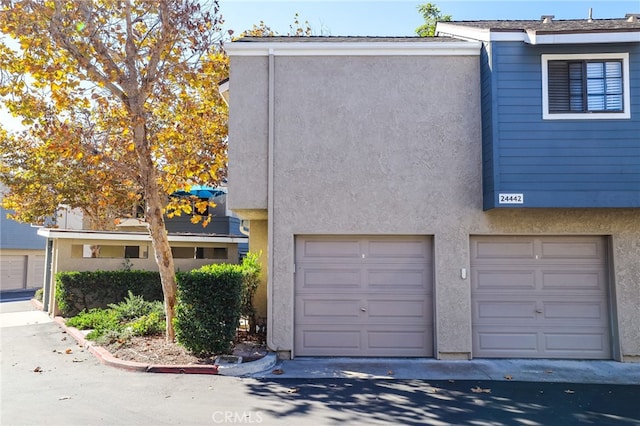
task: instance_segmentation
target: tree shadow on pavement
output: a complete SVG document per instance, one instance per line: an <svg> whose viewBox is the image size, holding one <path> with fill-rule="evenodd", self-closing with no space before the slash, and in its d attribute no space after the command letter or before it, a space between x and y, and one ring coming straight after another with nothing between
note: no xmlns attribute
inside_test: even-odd
<svg viewBox="0 0 640 426"><path fill-rule="evenodd" d="M640 386L520 382L504 381L437 381L403 380L295 379L263 379L250 385L251 395L268 399L268 409L260 409L266 416L286 423L331 424L335 423L362 424L445 425L449 424L496 425L516 425L583 424L604 425L608 424L631 425L640 425L640 410L637 399L640 390Z"/></svg>

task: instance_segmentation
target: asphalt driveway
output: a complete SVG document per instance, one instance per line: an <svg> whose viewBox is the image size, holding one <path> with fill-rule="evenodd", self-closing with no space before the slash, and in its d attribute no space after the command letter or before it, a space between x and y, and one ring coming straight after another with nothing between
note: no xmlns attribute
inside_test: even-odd
<svg viewBox="0 0 640 426"><path fill-rule="evenodd" d="M640 385L590 384L478 380L378 379L314 378L241 378L217 376L136 373L100 365L92 355L82 349L53 322L49 322L36 312L24 315L22 325L14 315L24 311L4 303L0 305L1 367L0 424L5 425L141 425L145 424L177 425L246 424L285 425L372 424L495 425L569 425L573 424L612 425L640 425Z"/></svg>

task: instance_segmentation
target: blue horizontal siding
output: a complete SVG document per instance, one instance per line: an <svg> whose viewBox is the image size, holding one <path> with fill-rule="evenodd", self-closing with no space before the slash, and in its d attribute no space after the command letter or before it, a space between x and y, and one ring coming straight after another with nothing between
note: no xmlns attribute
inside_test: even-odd
<svg viewBox="0 0 640 426"><path fill-rule="evenodd" d="M34 250L44 250L46 243L46 239L37 235L37 228L27 224L17 222L7 218L8 211L0 207L0 249L11 249Z"/></svg>
<svg viewBox="0 0 640 426"><path fill-rule="evenodd" d="M640 207L640 44L579 45L530 45L520 42L494 42L485 49L486 57L480 60L492 66L483 69L483 94L492 92L493 96L483 100L483 128L490 125L491 133L483 131L483 176L492 178L490 184L484 184L485 209L500 207L518 208L527 207ZM631 119L583 120L543 120L541 54L615 53L628 51L630 60ZM505 192L524 193L524 203L516 205L499 205L498 195ZM484 105L491 100L492 109Z"/></svg>

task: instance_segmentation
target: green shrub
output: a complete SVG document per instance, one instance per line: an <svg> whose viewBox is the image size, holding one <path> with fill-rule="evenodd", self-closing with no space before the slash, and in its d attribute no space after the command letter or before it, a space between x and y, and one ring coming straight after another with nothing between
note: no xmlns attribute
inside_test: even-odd
<svg viewBox="0 0 640 426"><path fill-rule="evenodd" d="M156 335L164 333L166 326L165 315L157 312L151 312L148 314L140 317L129 323L127 327L131 329L134 336L143 336Z"/></svg>
<svg viewBox="0 0 640 426"><path fill-rule="evenodd" d="M116 313L121 322L125 322L148 315L149 314L154 311L158 311L163 312L163 304L159 301L147 301L141 296L133 294L131 290L129 290L128 295L125 300L117 304L110 304L107 306Z"/></svg>
<svg viewBox="0 0 640 426"><path fill-rule="evenodd" d="M178 295L174 324L177 342L197 355L208 355L228 351L234 339L240 316L243 281L242 267L240 265L217 264L206 266L194 271L177 273Z"/></svg>
<svg viewBox="0 0 640 426"><path fill-rule="evenodd" d="M39 288L35 291L33 299L34 298L36 300L40 302L43 302L44 289L43 288Z"/></svg>
<svg viewBox="0 0 640 426"><path fill-rule="evenodd" d="M69 317L77 314L82 311L87 311L93 308L106 308L109 304L118 303L126 299L129 291L136 295L142 296L147 301L163 300L163 295L159 273L151 271L131 271L122 270L116 271L72 272L61 272L56 275L56 302L63 316Z"/></svg>
<svg viewBox="0 0 640 426"><path fill-rule="evenodd" d="M249 322L249 332L254 334L256 327L255 309L253 303L253 298L260 283L261 264L258 261L260 254L252 253L247 253L241 265L243 277L243 283L241 307L241 316L247 318Z"/></svg>
<svg viewBox="0 0 640 426"><path fill-rule="evenodd" d="M97 329L116 328L120 323L118 317L113 311L109 310L95 308L88 311L84 311L66 321L66 325L74 327L82 330L93 329Z"/></svg>
<svg viewBox="0 0 640 426"><path fill-rule="evenodd" d="M165 316L162 302L156 301L152 302L146 301L140 296L133 295L130 291L129 296L122 302L118 304L110 304L108 309L95 308L88 311L84 311L67 320L66 324L70 326L85 330L92 330L86 337L91 340L95 340L100 344L108 344L118 341L125 341L134 336L140 336L155 335L163 333L165 329Z"/></svg>

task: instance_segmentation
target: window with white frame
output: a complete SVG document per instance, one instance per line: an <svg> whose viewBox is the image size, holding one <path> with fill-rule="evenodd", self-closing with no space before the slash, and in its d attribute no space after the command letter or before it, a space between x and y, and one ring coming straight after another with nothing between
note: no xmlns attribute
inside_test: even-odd
<svg viewBox="0 0 640 426"><path fill-rule="evenodd" d="M543 103L543 119L619 119L630 118L629 74L628 53L607 54L547 55L542 55Z"/></svg>

